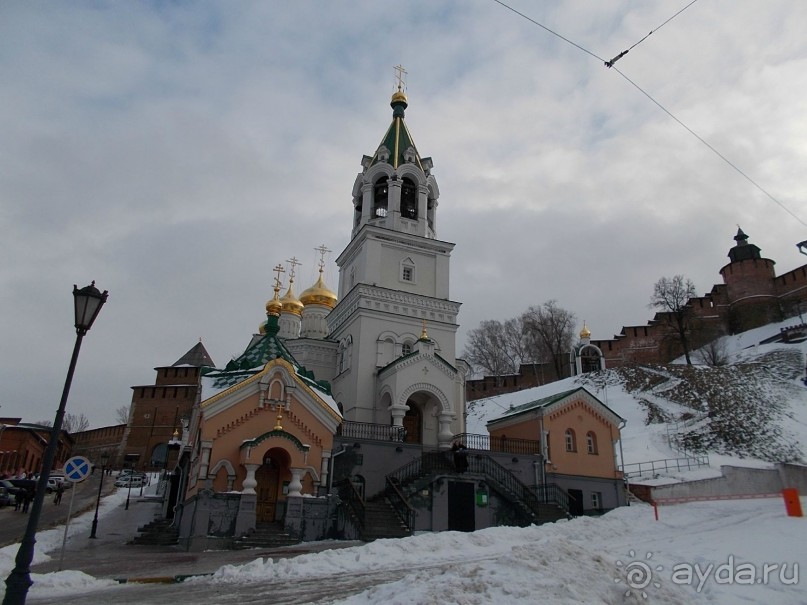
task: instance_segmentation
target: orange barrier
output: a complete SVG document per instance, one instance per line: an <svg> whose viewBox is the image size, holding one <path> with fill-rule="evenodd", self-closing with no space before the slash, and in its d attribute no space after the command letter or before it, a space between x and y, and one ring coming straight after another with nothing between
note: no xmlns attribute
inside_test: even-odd
<svg viewBox="0 0 807 605"><path fill-rule="evenodd" d="M803 515L798 489L794 488L787 488L782 490L782 495L784 498L788 516L797 517L803 517Z"/></svg>

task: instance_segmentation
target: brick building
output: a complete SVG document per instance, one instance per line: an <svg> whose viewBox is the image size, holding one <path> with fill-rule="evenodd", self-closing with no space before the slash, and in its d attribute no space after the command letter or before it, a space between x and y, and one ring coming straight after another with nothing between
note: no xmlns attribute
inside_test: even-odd
<svg viewBox="0 0 807 605"><path fill-rule="evenodd" d="M760 248L748 242L748 236L738 228L734 245L728 252L729 262L719 270L723 283L714 285L706 295L690 299L688 305L691 312L689 337L691 348L697 348L721 335L738 333L807 312L807 264L776 277L773 260L762 257ZM668 313L659 312L645 324L624 326L619 334L608 340L590 340L590 344L601 351L605 367L614 367L642 363L667 363L683 354L681 345ZM481 379L466 381L467 401L541 385L576 373L572 353L565 376L556 376L551 364L522 364L518 374L503 376L488 376Z"/></svg>
<svg viewBox="0 0 807 605"><path fill-rule="evenodd" d="M106 453L114 465L117 460L119 451L125 432L127 424L119 424L73 433L74 445L72 454L86 457L99 466L101 455Z"/></svg>
<svg viewBox="0 0 807 605"><path fill-rule="evenodd" d="M159 469L176 462L177 453L167 446L176 435L181 435L189 419L199 393L199 382L202 368L215 366L201 341L172 365L155 368L157 375L154 384L131 387L133 392L129 418L120 440L114 464L131 466L139 470L150 470Z"/></svg>
<svg viewBox="0 0 807 605"><path fill-rule="evenodd" d="M44 453L50 438L52 428L48 426L21 422L21 418L0 418L0 477L14 477L39 473ZM61 468L66 460L70 457L73 445L73 438L66 431L61 430L52 468L57 469Z"/></svg>

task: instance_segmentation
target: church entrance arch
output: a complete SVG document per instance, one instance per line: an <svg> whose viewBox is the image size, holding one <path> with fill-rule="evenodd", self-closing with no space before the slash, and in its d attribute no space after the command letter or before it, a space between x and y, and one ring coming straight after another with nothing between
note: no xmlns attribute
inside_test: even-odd
<svg viewBox="0 0 807 605"><path fill-rule="evenodd" d="M264 455L263 464L255 473L257 498L256 507L256 522L271 522L276 520L278 516L278 502L282 495L283 479L289 474L290 458L285 450L278 448L272 448Z"/></svg>
<svg viewBox="0 0 807 605"><path fill-rule="evenodd" d="M422 435L423 417L422 412L419 407L411 398L408 402L408 408L403 419L403 423L406 433L406 443L422 443Z"/></svg>

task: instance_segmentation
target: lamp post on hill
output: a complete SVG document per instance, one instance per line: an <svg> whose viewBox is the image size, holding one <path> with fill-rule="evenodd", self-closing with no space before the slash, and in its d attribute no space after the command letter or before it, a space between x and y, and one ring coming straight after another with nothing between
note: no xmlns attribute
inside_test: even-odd
<svg viewBox="0 0 807 605"><path fill-rule="evenodd" d="M98 521L98 515L104 477L109 459L109 455L106 451L101 454L101 462L102 468L96 504L95 513L91 528L91 533L90 538L95 540Z"/></svg>
<svg viewBox="0 0 807 605"><path fill-rule="evenodd" d="M63 391L53 424L49 441L43 456L41 471L25 532L15 559L15 566L5 581L7 586L3 605L24 605L28 591L33 582L30 577L30 565L33 558L37 527L41 513L50 473L57 448L69 392L83 338L92 326L108 296L108 291L100 292L93 283L79 290L74 284L73 294L74 298L76 339Z"/></svg>

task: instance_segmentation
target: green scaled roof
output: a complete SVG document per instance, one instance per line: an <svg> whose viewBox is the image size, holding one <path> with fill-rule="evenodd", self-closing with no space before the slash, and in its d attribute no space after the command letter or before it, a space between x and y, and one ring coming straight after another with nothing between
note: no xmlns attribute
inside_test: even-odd
<svg viewBox="0 0 807 605"><path fill-rule="evenodd" d="M238 357L230 361L223 370L219 369L202 370L205 376L212 380L214 389L223 390L231 387L247 379L261 371L268 362L279 358L284 360L293 366L296 374L310 386L328 395L331 394L329 381L316 381L313 373L299 364L278 337L278 317L270 314L267 321L265 335L250 346Z"/></svg>
<svg viewBox="0 0 807 605"><path fill-rule="evenodd" d="M415 153L415 163L422 171L424 168L413 139L404 121L404 114L407 104L403 95L394 95L391 104L393 111L393 120L378 147L386 147L390 154L388 161L395 169L405 163L404 154L411 146ZM369 165L371 166L381 162L377 149Z"/></svg>

